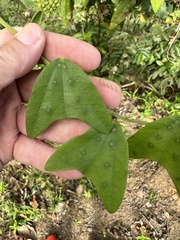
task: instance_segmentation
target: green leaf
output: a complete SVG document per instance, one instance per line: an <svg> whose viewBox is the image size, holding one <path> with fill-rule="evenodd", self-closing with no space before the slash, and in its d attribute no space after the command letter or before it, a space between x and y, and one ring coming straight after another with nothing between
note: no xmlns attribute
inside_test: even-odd
<svg viewBox="0 0 180 240"><path fill-rule="evenodd" d="M164 2L164 0L150 0L151 2L152 7L154 12L157 13L160 9L162 6Z"/></svg>
<svg viewBox="0 0 180 240"><path fill-rule="evenodd" d="M80 3L78 3L78 4L83 6L84 8L87 7L87 6L89 2L89 0L81 0L79 1L75 1Z"/></svg>
<svg viewBox="0 0 180 240"><path fill-rule="evenodd" d="M119 207L122 201L124 195L126 184L127 179L128 159L128 149L127 142L121 127L118 123L114 123L112 127L110 134L104 134L100 133L93 129L91 129L83 135L76 137L62 145L48 160L44 168L48 171L69 170L76 169L83 173L87 177L92 181L96 188L99 194L101 199L105 206L107 210L111 213L115 212Z"/></svg>
<svg viewBox="0 0 180 240"><path fill-rule="evenodd" d="M71 1L69 0L62 0L60 1L59 14L60 17L63 21L65 25L68 21L70 17L71 5Z"/></svg>
<svg viewBox="0 0 180 240"><path fill-rule="evenodd" d="M111 0L112 2L113 3L117 5L118 3L119 5L120 0Z"/></svg>
<svg viewBox="0 0 180 240"><path fill-rule="evenodd" d="M127 0L121 0L119 4L117 5L114 13L111 19L110 28L111 29L115 28L117 25L124 21L132 6L135 5L136 1L134 0L125 1Z"/></svg>
<svg viewBox="0 0 180 240"><path fill-rule="evenodd" d="M34 23L39 24L40 26L42 19L42 11L39 11L35 13L32 18L31 22Z"/></svg>
<svg viewBox="0 0 180 240"><path fill-rule="evenodd" d="M33 0L21 0L21 1L27 8L31 8L35 5L34 4Z"/></svg>
<svg viewBox="0 0 180 240"><path fill-rule="evenodd" d="M66 118L76 118L85 122L98 131L105 133L109 133L111 126L111 118L108 113L107 109L98 91L83 70L73 63L66 59L56 59L47 66L41 73L38 78L29 101L26 116L26 127L27 133L30 138L35 138L46 129L52 123L58 120Z"/></svg>
<svg viewBox="0 0 180 240"><path fill-rule="evenodd" d="M143 60L143 56L141 52L140 54L138 54L136 62L137 65L140 65L141 64Z"/></svg>
<svg viewBox="0 0 180 240"><path fill-rule="evenodd" d="M166 169L175 185L178 192L180 195L180 116L178 115L162 118L154 122L148 124L128 139L129 150L129 154L131 158L139 159L143 158L150 159L156 161L162 165Z"/></svg>
<svg viewBox="0 0 180 240"><path fill-rule="evenodd" d="M158 17L163 19L167 19L167 18L169 15L169 13L166 2L164 1L162 5L158 11L157 14Z"/></svg>

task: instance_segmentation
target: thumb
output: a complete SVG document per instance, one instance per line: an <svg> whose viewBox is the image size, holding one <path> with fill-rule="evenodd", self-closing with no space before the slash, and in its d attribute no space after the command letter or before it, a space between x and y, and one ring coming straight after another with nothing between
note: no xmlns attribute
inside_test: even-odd
<svg viewBox="0 0 180 240"><path fill-rule="evenodd" d="M4 44L0 46L0 90L1 90L8 85L13 81L31 71L38 61L43 51L45 43L45 36L43 31L38 25L33 23L29 23L19 32L12 38Z"/></svg>

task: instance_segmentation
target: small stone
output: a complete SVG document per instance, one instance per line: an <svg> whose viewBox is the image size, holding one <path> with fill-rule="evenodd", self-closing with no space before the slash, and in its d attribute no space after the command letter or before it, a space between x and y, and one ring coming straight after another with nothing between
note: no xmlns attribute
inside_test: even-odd
<svg viewBox="0 0 180 240"><path fill-rule="evenodd" d="M82 184L78 185L78 187L76 188L76 192L78 196L81 196L84 190L84 186Z"/></svg>

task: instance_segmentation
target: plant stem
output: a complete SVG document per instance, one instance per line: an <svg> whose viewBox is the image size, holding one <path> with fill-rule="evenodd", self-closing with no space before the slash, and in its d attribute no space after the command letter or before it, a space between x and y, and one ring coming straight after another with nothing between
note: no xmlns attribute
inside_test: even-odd
<svg viewBox="0 0 180 240"><path fill-rule="evenodd" d="M0 15L0 23L10 32L14 35L18 32L17 31L9 25L9 24L4 21L4 20Z"/></svg>
<svg viewBox="0 0 180 240"><path fill-rule="evenodd" d="M110 115L119 119L123 119L122 120L131 122L136 123L142 125L146 125L149 123L141 120L140 120L132 118L129 118L129 117L118 114L113 111L108 109Z"/></svg>
<svg viewBox="0 0 180 240"><path fill-rule="evenodd" d="M10 32L14 35L18 33L17 31L6 22L4 20L0 15L0 24L1 24ZM41 56L41 59L44 64L47 65L50 63L44 56Z"/></svg>
<svg viewBox="0 0 180 240"><path fill-rule="evenodd" d="M42 55L40 59L41 59L43 63L47 66L50 62Z"/></svg>

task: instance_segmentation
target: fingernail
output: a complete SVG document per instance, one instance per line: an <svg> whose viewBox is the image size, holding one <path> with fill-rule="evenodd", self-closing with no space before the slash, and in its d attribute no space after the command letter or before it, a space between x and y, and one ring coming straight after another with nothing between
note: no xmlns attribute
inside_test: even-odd
<svg viewBox="0 0 180 240"><path fill-rule="evenodd" d="M21 31L16 34L16 38L24 44L27 45L32 45L36 43L40 38L41 36L41 32L39 28L36 24L34 24L30 23L32 24L27 24Z"/></svg>

